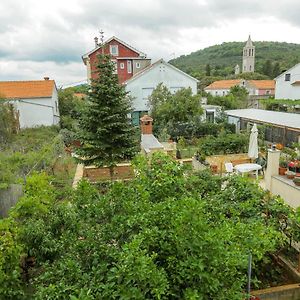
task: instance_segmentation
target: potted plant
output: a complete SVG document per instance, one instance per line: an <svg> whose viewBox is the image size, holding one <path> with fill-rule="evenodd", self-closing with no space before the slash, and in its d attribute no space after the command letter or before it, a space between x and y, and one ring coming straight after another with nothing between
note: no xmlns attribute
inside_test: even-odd
<svg viewBox="0 0 300 300"><path fill-rule="evenodd" d="M300 186L300 176L295 176L297 177L294 177L293 182L296 184L294 185Z"/></svg>
<svg viewBox="0 0 300 300"><path fill-rule="evenodd" d="M285 174L287 170L288 163L284 158L280 158L279 165L279 175L285 175Z"/></svg>
<svg viewBox="0 0 300 300"><path fill-rule="evenodd" d="M287 178L289 179L293 179L295 177L296 173L293 171L287 170L289 171L286 171Z"/></svg>

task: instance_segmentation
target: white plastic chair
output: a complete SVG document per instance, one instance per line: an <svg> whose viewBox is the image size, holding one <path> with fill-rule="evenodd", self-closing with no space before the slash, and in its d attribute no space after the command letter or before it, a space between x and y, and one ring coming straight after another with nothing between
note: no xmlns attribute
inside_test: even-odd
<svg viewBox="0 0 300 300"><path fill-rule="evenodd" d="M233 174L234 170L233 165L232 163L225 163L225 168L226 172L228 175Z"/></svg>

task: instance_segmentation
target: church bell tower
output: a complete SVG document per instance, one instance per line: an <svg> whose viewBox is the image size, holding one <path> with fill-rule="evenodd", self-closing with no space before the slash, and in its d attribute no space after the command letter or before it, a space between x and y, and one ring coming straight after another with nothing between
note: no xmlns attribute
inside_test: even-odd
<svg viewBox="0 0 300 300"><path fill-rule="evenodd" d="M249 72L254 72L255 70L255 47L252 42L250 35L249 36L247 42L243 49L243 58L242 73Z"/></svg>

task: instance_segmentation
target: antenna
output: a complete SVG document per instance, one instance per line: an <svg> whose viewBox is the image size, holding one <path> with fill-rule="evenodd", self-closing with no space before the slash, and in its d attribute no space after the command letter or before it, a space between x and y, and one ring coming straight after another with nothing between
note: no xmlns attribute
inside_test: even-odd
<svg viewBox="0 0 300 300"><path fill-rule="evenodd" d="M100 35L100 40L102 51L102 56L104 53L104 31L102 29L99 31Z"/></svg>

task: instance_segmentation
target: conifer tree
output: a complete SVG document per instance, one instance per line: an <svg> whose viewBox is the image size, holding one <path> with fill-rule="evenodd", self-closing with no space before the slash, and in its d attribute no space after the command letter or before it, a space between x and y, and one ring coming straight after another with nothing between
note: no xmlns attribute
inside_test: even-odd
<svg viewBox="0 0 300 300"><path fill-rule="evenodd" d="M131 110L129 98L124 86L120 85L115 71L115 66L109 55L100 54L97 61L96 72L100 75L92 81L87 103L82 112L79 122L78 139L81 143L81 147L76 152L82 158L80 159L85 165L108 166L110 170L111 179L113 174L113 169L117 163L125 159L129 159L133 157L136 147L134 140L134 128L131 124L128 116Z"/></svg>

